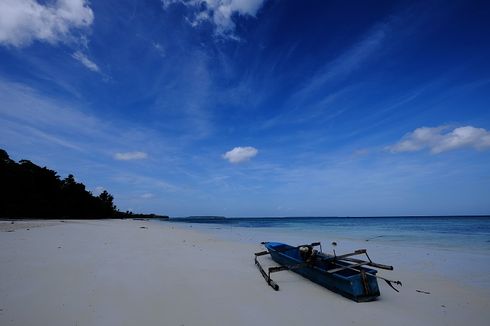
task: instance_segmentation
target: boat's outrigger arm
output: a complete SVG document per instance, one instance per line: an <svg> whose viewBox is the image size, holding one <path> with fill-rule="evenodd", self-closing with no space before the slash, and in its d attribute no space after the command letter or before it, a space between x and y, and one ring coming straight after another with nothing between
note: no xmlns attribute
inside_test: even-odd
<svg viewBox="0 0 490 326"><path fill-rule="evenodd" d="M258 260L258 256L269 254L269 252L267 251L263 251L261 252L255 253L255 260L254 258L255 264L258 268L260 272L269 286L271 286L274 290L278 291L279 289L279 285L273 281L270 277L270 270L269 268L269 273L266 273Z"/></svg>
<svg viewBox="0 0 490 326"><path fill-rule="evenodd" d="M267 252L258 252L260 253L255 253L255 263L257 266L262 275L266 281L273 289L277 291L279 290L279 286L276 282L271 279L270 274L273 273L282 271L287 270L292 270L300 268L302 268L308 265L307 263L303 263L294 265L290 265L273 267L269 267L267 274L265 271L258 260L257 257L263 255L270 254Z"/></svg>
<svg viewBox="0 0 490 326"><path fill-rule="evenodd" d="M268 285L272 287L273 289L277 291L279 290L279 286L276 282L271 279L270 274L273 273L286 270L291 270L304 267L308 264L307 263L303 263L295 265L272 267L268 267L268 272L266 272L258 260L258 257L261 256L271 254L267 251L264 251L253 254L255 255L255 264L266 281ZM316 246L320 246L320 252L321 250L321 242L315 242L310 244L305 245L301 245L293 248L298 248L304 246L308 246L312 247ZM260 244L264 244L267 242L263 242ZM291 248L287 250L293 250Z"/></svg>

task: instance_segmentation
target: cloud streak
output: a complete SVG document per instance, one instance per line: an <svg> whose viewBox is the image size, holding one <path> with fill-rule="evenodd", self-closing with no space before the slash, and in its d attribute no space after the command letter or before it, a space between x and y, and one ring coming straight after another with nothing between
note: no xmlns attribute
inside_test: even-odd
<svg viewBox="0 0 490 326"><path fill-rule="evenodd" d="M70 149L86 153L92 153L101 156L114 158L115 149L136 148L144 152L149 139L156 139L160 133L152 129L138 127L134 125L115 121L111 123L102 120L95 116L84 113L80 107L72 103L54 99L31 88L22 84L9 82L0 79L0 133L0 139L5 141L9 140L16 146L20 146L21 142L39 148L49 145L61 146L66 149ZM166 143L163 139L153 143L153 149L157 152L163 148L168 149Z"/></svg>
<svg viewBox="0 0 490 326"><path fill-rule="evenodd" d="M114 155L114 159L123 161L138 160L148 159L148 154L144 152L139 151L135 151L133 152L127 152L115 153Z"/></svg>
<svg viewBox="0 0 490 326"><path fill-rule="evenodd" d="M366 35L349 49L323 67L323 69L308 82L299 92L295 94L295 97L299 99L305 99L312 95L312 93L316 92L324 88L327 83L346 77L353 72L358 69L380 49L386 39L390 29L390 24L388 23L376 25Z"/></svg>
<svg viewBox="0 0 490 326"><path fill-rule="evenodd" d="M0 44L9 46L20 47L27 46L36 40L53 44L60 42L65 42L73 38L72 32L76 29L81 29L88 28L93 23L94 17L93 12L86 0L59 0L45 4L41 4L34 0L2 0L0 3Z"/></svg>
<svg viewBox="0 0 490 326"><path fill-rule="evenodd" d="M224 154L223 153L223 158L234 164L241 163L249 160L254 157L258 154L258 150L256 148L248 146L249 147L236 147L229 151Z"/></svg>
<svg viewBox="0 0 490 326"><path fill-rule="evenodd" d="M393 23L389 22L376 24L357 41L347 49L321 67L316 74L310 78L290 96L288 103L289 108L282 113L265 122L261 128L268 129L274 127L279 124L286 124L292 121L297 122L303 122L314 119L322 118L329 119L334 118L342 113L345 109L336 111L335 114L325 109L329 106L333 107L334 103L342 98L347 94L360 87L360 84L354 84L338 89L332 86L360 70L364 67L382 50L384 45L390 37ZM299 111L304 116L300 119L297 118ZM326 117L324 112L328 112Z"/></svg>
<svg viewBox="0 0 490 326"><path fill-rule="evenodd" d="M471 126L458 127L451 130L445 126L437 127L424 127L418 128L407 134L397 143L387 148L391 153L414 152L428 149L431 153L436 154L459 149L468 148L479 150L483 150L490 149L490 132L485 129Z"/></svg>
<svg viewBox="0 0 490 326"><path fill-rule="evenodd" d="M94 72L100 72L98 65L88 58L86 55L79 51L76 51L76 52L72 54L72 57L81 63L88 69Z"/></svg>

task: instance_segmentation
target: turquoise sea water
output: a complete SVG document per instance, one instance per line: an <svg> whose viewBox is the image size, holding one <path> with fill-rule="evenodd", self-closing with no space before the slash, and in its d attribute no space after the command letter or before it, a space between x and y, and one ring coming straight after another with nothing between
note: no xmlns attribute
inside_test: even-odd
<svg viewBox="0 0 490 326"><path fill-rule="evenodd" d="M490 216L452 216L450 217L314 217L256 218L198 219L170 219L171 222L182 223L200 229L214 231L223 236L237 237L239 235L240 240L258 242L271 239L263 238L275 234L280 234L289 239L300 241L304 239L333 240L346 239L358 241L370 241L371 243L431 247L442 249L460 249L490 253Z"/></svg>

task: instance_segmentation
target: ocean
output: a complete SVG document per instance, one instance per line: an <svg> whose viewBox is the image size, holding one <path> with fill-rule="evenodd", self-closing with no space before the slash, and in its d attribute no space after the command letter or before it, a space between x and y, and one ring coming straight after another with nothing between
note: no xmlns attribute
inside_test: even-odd
<svg viewBox="0 0 490 326"><path fill-rule="evenodd" d="M295 217L273 218L269 217L257 218L227 218L223 219L207 218L200 218L196 219L188 218L170 219L171 222L183 224L211 232L223 237L241 241L253 242L270 241L269 236L280 237L293 242L318 241L330 242L345 240L361 241L382 244L428 247L442 249L460 249L490 253L490 216L452 216L448 217Z"/></svg>

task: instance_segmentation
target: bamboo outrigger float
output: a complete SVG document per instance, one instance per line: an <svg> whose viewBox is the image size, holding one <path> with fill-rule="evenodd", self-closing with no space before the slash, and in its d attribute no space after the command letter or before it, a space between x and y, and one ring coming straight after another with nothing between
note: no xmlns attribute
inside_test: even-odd
<svg viewBox="0 0 490 326"><path fill-rule="evenodd" d="M286 244L274 242L263 242L262 244L266 247L267 251L255 253L255 263L267 283L275 290L279 290L279 285L271 279L271 274L277 272L287 270L291 270L332 291L358 302L362 302L375 300L380 294L378 286L377 279L382 279L392 288L398 292L394 285L402 285L400 281L393 281L377 275L377 270L373 269L374 268L389 270L393 270L392 266L380 264L372 262L365 249L357 250L351 253L340 255L331 255L322 252L320 242L313 243L294 247ZM259 256L267 255L270 254L273 260L281 265L276 267L269 267L267 273L258 260ZM352 258L354 256L362 255L365 254L367 260ZM313 248L318 246L321 248L319 252Z"/></svg>

